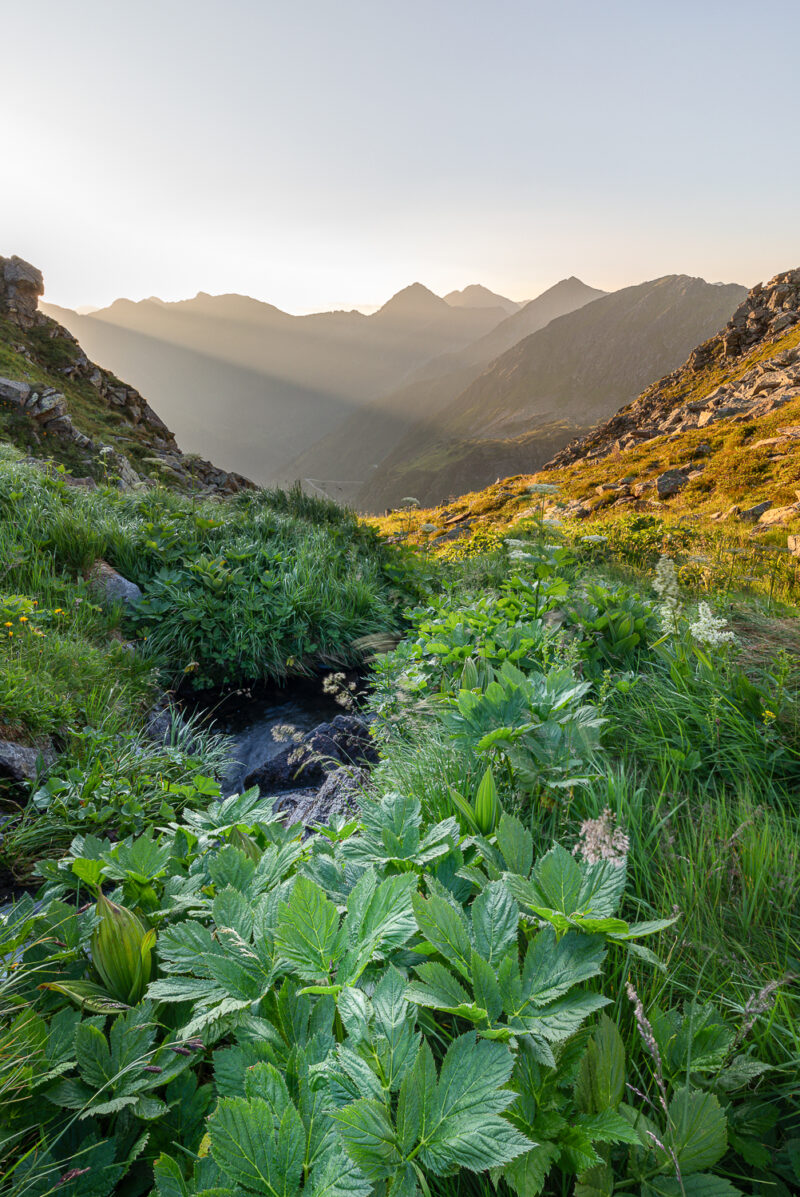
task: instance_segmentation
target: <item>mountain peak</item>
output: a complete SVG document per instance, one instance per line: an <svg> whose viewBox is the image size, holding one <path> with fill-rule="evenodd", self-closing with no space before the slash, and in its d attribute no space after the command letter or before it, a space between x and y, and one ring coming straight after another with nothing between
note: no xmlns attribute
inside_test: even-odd
<svg viewBox="0 0 800 1197"><path fill-rule="evenodd" d="M414 316L440 313L449 307L445 300L435 294L421 283L415 282L396 293L380 308L378 314L388 313Z"/></svg>
<svg viewBox="0 0 800 1197"><path fill-rule="evenodd" d="M518 310L523 305L493 292L481 284L471 284L460 290L455 290L444 296L445 302L454 307L483 308L501 307L509 315Z"/></svg>

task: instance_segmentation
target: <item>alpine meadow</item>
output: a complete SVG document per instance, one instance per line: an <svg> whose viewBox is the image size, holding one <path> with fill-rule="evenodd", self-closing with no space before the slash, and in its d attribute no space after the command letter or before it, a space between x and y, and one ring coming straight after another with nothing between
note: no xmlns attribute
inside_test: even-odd
<svg viewBox="0 0 800 1197"><path fill-rule="evenodd" d="M175 0L174 6L79 3L10 12L4 73L27 107L7 146L0 290L0 1197L792 1197L800 1186L800 251L772 174L784 162L789 196L800 178L786 151L800 115L792 56L800 25L794 4L756 28L744 0L657 10L622 0L603 13L581 0L568 12L536 1L405 7ZM771 121L756 121L741 95L754 73L771 92ZM757 136L764 175L751 187L740 157Z"/></svg>

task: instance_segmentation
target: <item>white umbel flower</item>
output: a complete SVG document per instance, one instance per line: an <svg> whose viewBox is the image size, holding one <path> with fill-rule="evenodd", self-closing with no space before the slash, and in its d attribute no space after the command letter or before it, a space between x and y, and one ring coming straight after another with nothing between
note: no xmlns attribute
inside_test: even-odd
<svg viewBox="0 0 800 1197"><path fill-rule="evenodd" d="M690 633L696 641L710 647L718 647L724 644L736 642L736 637L730 630L726 631L727 623L725 619L715 617L706 601L699 604L696 620L689 625Z"/></svg>

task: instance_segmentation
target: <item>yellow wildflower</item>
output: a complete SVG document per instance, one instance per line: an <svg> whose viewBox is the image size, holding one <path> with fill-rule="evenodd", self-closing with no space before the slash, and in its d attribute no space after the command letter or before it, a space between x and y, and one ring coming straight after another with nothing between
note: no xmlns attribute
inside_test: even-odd
<svg viewBox="0 0 800 1197"><path fill-rule="evenodd" d="M12 627L13 625L11 621L6 621L4 625L4 626L8 627Z"/></svg>
<svg viewBox="0 0 800 1197"><path fill-rule="evenodd" d="M20 616L18 621L23 623L28 622L28 617L26 616Z"/></svg>

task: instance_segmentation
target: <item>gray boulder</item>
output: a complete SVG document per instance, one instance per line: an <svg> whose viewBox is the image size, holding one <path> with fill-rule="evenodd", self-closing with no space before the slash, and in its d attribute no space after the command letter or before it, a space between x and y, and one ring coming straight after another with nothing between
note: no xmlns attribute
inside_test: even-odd
<svg viewBox="0 0 800 1197"><path fill-rule="evenodd" d="M761 516L773 506L772 501L765 500L739 512L739 518L744 521L751 522L755 522L759 520Z"/></svg>
<svg viewBox="0 0 800 1197"><path fill-rule="evenodd" d="M40 748L25 746L12 741L0 740L0 779L9 780L17 784L32 780L38 775L40 763L46 766L52 763L55 758L55 753L51 742Z"/></svg>
<svg viewBox="0 0 800 1197"><path fill-rule="evenodd" d="M91 588L106 605L112 605L116 603L131 604L142 598L142 592L139 586L127 579L102 559L98 559L88 572L87 579Z"/></svg>
<svg viewBox="0 0 800 1197"><path fill-rule="evenodd" d="M687 483L687 475L682 470L672 469L666 471L657 477L655 481L656 493L660 499L670 497L678 493Z"/></svg>
<svg viewBox="0 0 800 1197"><path fill-rule="evenodd" d="M263 794L286 792L301 787L317 787L323 784L330 771L342 765L351 766L377 763L378 755L366 723L356 716L340 714L330 721L319 725L298 744L288 745L246 776L244 783L245 787L258 786Z"/></svg>

